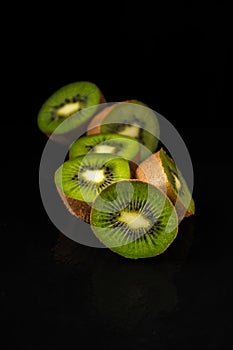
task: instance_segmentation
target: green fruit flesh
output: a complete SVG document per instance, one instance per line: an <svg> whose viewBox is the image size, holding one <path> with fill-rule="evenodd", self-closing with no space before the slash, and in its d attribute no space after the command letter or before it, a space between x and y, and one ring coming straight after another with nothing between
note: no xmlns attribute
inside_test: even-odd
<svg viewBox="0 0 233 350"><path fill-rule="evenodd" d="M41 130L42 131L47 134L55 133L59 134L67 132L81 125L92 117L96 110L98 104L100 103L101 95L100 91L95 84L88 82L76 82L63 87L57 91L44 103L39 112L38 117L38 125ZM87 108L93 106L93 108ZM70 118L71 116L75 117Z"/></svg>
<svg viewBox="0 0 233 350"><path fill-rule="evenodd" d="M109 186L101 192L94 202L90 219L93 231L100 241L113 251L125 257L133 259L151 257L158 255L165 251L175 238L178 230L178 222L177 215L171 202L160 190L153 186L140 181L120 181Z"/></svg>
<svg viewBox="0 0 233 350"><path fill-rule="evenodd" d="M101 133L117 133L134 138L142 145L146 147L141 147L141 154L140 159L143 160L156 150L158 144L159 130L159 126L157 118L155 114L152 110L145 106L139 103L133 103L123 103L116 106L112 109L104 120L103 124L101 126Z"/></svg>
<svg viewBox="0 0 233 350"><path fill-rule="evenodd" d="M113 154L117 155L126 159L132 160L136 155L139 151L139 147L138 143L134 139L124 136L117 134L95 134L97 135L84 136L80 138L75 142L72 145L69 152L69 158L72 159L82 155L94 153L100 154L105 153Z"/></svg>
<svg viewBox="0 0 233 350"><path fill-rule="evenodd" d="M113 182L130 178L130 169L127 161L116 156L106 154L98 155L93 155L84 156L78 157L73 160L68 160L56 171L55 178L55 182L58 187L65 195L75 199L91 203L96 197L100 191Z"/></svg>
<svg viewBox="0 0 233 350"><path fill-rule="evenodd" d="M160 158L162 162L162 165L167 177L169 183L180 202L181 202L186 209L193 213L194 213L195 209L195 205L190 192L187 184L179 169L176 166L174 162L166 153L162 148L160 151Z"/></svg>

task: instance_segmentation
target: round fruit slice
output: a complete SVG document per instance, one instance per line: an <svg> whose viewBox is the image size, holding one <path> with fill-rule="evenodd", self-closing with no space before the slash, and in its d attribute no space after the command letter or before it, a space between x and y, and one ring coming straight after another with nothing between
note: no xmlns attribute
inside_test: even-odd
<svg viewBox="0 0 233 350"><path fill-rule="evenodd" d="M155 112L139 101L133 100L124 102L116 103L105 108L93 118L91 122L88 126L87 134L89 135L99 133L116 133L134 138L140 143L140 160L142 161L150 155L155 152L158 144L159 132L159 124Z"/></svg>
<svg viewBox="0 0 233 350"><path fill-rule="evenodd" d="M96 135L83 136L73 143L69 151L69 158L72 159L76 158L78 156L84 155L88 153L99 154L114 154L126 159L131 160L135 159L139 151L139 146L138 142L133 139L129 137L116 134L98 134Z"/></svg>
<svg viewBox="0 0 233 350"><path fill-rule="evenodd" d="M77 82L64 86L57 91L44 103L39 112L38 117L38 125L41 131L48 135L48 136L53 133L62 134L70 131L82 125L86 122L93 116L97 109L98 104L105 102L104 98L100 90L95 84L88 82ZM60 128L56 129L62 122L63 124ZM76 115L70 119L69 117ZM94 108L87 108L92 107Z"/></svg>
<svg viewBox="0 0 233 350"><path fill-rule="evenodd" d="M64 202L71 213L76 215L86 222L89 222L90 209L91 209L90 205L96 197L105 187L114 182L117 181L130 178L130 169L128 161L113 155L105 154L93 154L75 158L74 160L68 160L60 167L58 169L55 174L55 183L59 193Z"/></svg>
<svg viewBox="0 0 233 350"><path fill-rule="evenodd" d="M162 149L153 155L140 164L136 171L136 178L142 181L147 182L159 188L165 193L167 193L167 195L176 206L177 213L180 221L185 216L189 216L195 214L195 205L190 192L187 184L179 169L176 166L173 160L167 154L163 149Z"/></svg>
<svg viewBox="0 0 233 350"><path fill-rule="evenodd" d="M120 181L110 185L101 192L93 204L90 220L93 231L99 240L113 251L125 257L133 259L151 257L155 256L164 252L176 237L178 229L178 221L176 212L170 200L157 188L152 185L136 180L130 180L126 181Z"/></svg>

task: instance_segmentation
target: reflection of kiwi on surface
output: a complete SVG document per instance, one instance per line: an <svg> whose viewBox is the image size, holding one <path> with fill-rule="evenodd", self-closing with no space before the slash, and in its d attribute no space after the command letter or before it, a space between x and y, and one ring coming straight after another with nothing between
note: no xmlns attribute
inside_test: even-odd
<svg viewBox="0 0 233 350"><path fill-rule="evenodd" d="M54 261L59 264L70 265L74 269L82 269L85 267L89 274L94 265L95 267L95 262L98 253L96 248L84 245L77 242L61 233L58 234L57 240L51 251L53 256Z"/></svg>
<svg viewBox="0 0 233 350"><path fill-rule="evenodd" d="M150 183L165 192L174 204L176 204L176 208L179 218L182 219L184 215L187 216L193 215L195 211L195 205L188 187L186 182L180 171L176 166L173 160L166 153L162 148L161 150L156 153L148 158L143 162L139 166L136 171L136 176L139 180L144 181Z"/></svg>
<svg viewBox="0 0 233 350"><path fill-rule="evenodd" d="M90 308L85 310L88 315L90 331L94 327L96 331L100 332L105 326L109 334L118 332L121 333L139 331L141 326L145 335L151 333L155 326L154 321L159 317L174 310L177 302L177 295L174 280L177 267L169 261L161 261L158 259L152 259L140 260L135 261L123 259L118 255L113 253L108 249L98 249L80 245L60 233L57 243L52 249L52 255L53 259L59 266L59 271L65 271L66 275L75 277L77 282L71 292L71 297L74 303L74 309L80 305L80 300L74 298L76 285L78 287L80 272L85 274L85 278L87 278L88 289L86 292L85 299Z"/></svg>
<svg viewBox="0 0 233 350"><path fill-rule="evenodd" d="M164 252L176 237L178 229L178 221L176 212L170 200L156 187L137 180L130 180L126 181L121 181L111 184L101 192L94 202L90 216L90 220L93 231L99 240L113 251L125 257L133 259L151 257L158 255Z"/></svg>
<svg viewBox="0 0 233 350"><path fill-rule="evenodd" d="M188 257L193 241L195 227L194 226L194 218L192 217L188 219L190 220L183 220L183 221L179 223L179 232L175 240L167 250L160 257L161 260L165 261L170 262L176 265L177 268L181 267L182 265Z"/></svg>
<svg viewBox="0 0 233 350"><path fill-rule="evenodd" d="M95 135L83 136L73 143L69 151L69 159L73 159L79 156L84 155L88 153L101 154L114 154L118 156L126 159L131 160L135 159L139 151L139 147L138 142L133 139L129 137L116 134L97 134Z"/></svg>
<svg viewBox="0 0 233 350"><path fill-rule="evenodd" d="M177 302L177 294L176 287L174 283L174 277L176 269L175 265L163 262L147 261L144 263L137 261L121 261L112 259L105 259L96 263L92 276L91 307L93 317L97 322L99 328L106 328L111 332L128 333L141 334L147 335L151 333L155 326L155 320L159 317L175 309Z"/></svg>
<svg viewBox="0 0 233 350"><path fill-rule="evenodd" d="M156 150L158 144L159 132L159 124L155 112L139 101L133 100L124 102L116 103L106 107L94 117L88 126L87 134L89 135L101 133L117 133L123 135L132 137L142 145L140 148L140 160L143 160Z"/></svg>
<svg viewBox="0 0 233 350"><path fill-rule="evenodd" d="M192 220L185 220L180 223L179 232L176 239L166 251L155 259L135 260L126 259L122 260L121 256L114 254L108 249L97 249L81 245L68 238L61 233L58 237L58 241L52 250L54 259L60 266L68 265L68 273L74 276L79 276L80 272L84 272L88 279L90 279L90 285L86 297L87 303L90 307L89 321L93 328L99 331L106 327L109 333L114 334L118 332L123 334L127 333L136 335L138 331L142 335L148 336L153 331L155 327L162 327L161 318L174 310L177 304L177 293L175 281L178 272L188 255L193 236L193 218L189 218Z"/></svg>
<svg viewBox="0 0 233 350"><path fill-rule="evenodd" d="M105 154L92 154L78 157L73 160L69 160L59 167L55 174L55 182L59 193L64 202L71 213L76 215L86 222L89 222L89 216L91 208L89 204L92 203L100 191L113 182L130 178L130 167L128 161L113 155Z"/></svg>
<svg viewBox="0 0 233 350"><path fill-rule="evenodd" d="M88 82L75 82L77 83L72 83L61 88L48 98L41 108L38 115L38 125L41 131L49 136L53 133L61 134L69 132L86 124L89 120L97 111L98 104L105 102L104 98L100 90L95 84ZM74 115L77 114L77 117L69 118ZM58 126L63 123L63 125L57 129Z"/></svg>

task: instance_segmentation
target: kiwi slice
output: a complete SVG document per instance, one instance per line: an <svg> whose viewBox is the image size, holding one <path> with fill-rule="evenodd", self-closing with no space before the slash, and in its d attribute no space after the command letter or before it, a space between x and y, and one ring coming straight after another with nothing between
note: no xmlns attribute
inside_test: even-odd
<svg viewBox="0 0 233 350"><path fill-rule="evenodd" d="M99 133L116 133L134 138L142 145L140 148L140 160L143 160L153 153L154 153L158 145L159 129L159 123L155 112L139 101L133 100L113 104L105 108L93 118L91 122L88 126L87 134L89 135Z"/></svg>
<svg viewBox="0 0 233 350"><path fill-rule="evenodd" d="M97 197L93 204L90 216L90 221L93 232L102 243L113 251L125 257L134 259L141 258L153 257L160 254L165 251L175 238L178 231L178 220L176 212L173 205L164 193L154 186L138 180L127 180L114 183L105 188Z"/></svg>
<svg viewBox="0 0 233 350"><path fill-rule="evenodd" d="M157 152L144 161L140 165L136 170L136 178L142 181L148 182L156 186L161 190L167 194L167 195L176 206L176 208L178 215L180 221L184 216L187 217L195 213L195 206L194 201L190 192L187 184L179 169L177 168L173 159L169 157L167 153L162 149Z"/></svg>
<svg viewBox="0 0 233 350"><path fill-rule="evenodd" d="M133 139L129 137L116 134L98 134L96 135L83 136L73 143L69 151L69 158L72 159L76 158L78 156L84 155L88 153L99 154L114 154L119 156L128 160L132 160L136 159L136 157L139 151L139 147L138 142Z"/></svg>
<svg viewBox="0 0 233 350"><path fill-rule="evenodd" d="M41 131L49 136L53 133L61 134L66 133L82 125L86 122L93 116L97 109L98 104L105 102L103 95L97 86L90 82L75 82L61 88L52 95L48 99L42 106L38 115L38 125ZM63 124L60 128L56 129L62 122ZM75 115L75 118L68 118ZM87 108L92 107L94 108Z"/></svg>
<svg viewBox="0 0 233 350"><path fill-rule="evenodd" d="M105 154L89 154L89 155L77 157L73 160L68 160L58 168L55 174L55 182L58 192L69 210L72 214L76 215L86 222L89 222L90 209L91 209L90 205L99 193L101 191L107 186L112 183L124 179L130 179L130 169L128 161L113 155Z"/></svg>

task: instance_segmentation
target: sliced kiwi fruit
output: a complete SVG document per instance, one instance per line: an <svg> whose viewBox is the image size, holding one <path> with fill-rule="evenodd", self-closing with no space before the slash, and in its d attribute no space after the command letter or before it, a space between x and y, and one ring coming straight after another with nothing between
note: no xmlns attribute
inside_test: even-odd
<svg viewBox="0 0 233 350"><path fill-rule="evenodd" d="M184 216L187 217L195 213L195 204L186 182L180 171L176 166L174 160L170 158L162 147L160 150L148 158L143 162L140 165L136 170L136 178L142 181L147 182L157 187L165 193L166 193L176 207L179 219L180 221Z"/></svg>
<svg viewBox="0 0 233 350"><path fill-rule="evenodd" d="M159 124L155 112L139 101L133 100L123 102L115 103L105 108L93 118L88 127L87 134L90 135L100 133L116 133L127 136L132 137L138 141L140 145L140 160L143 160L153 153L154 153L158 145L159 131Z"/></svg>
<svg viewBox="0 0 233 350"><path fill-rule="evenodd" d="M69 211L83 220L89 222L90 209L91 209L90 205L96 197L105 187L114 182L125 179L129 179L131 175L128 161L117 156L106 154L89 154L89 155L77 157L73 160L68 160L58 168L55 174L55 182L58 192L66 205Z"/></svg>
<svg viewBox="0 0 233 350"><path fill-rule="evenodd" d="M79 156L87 154L114 154L119 156L128 160L137 160L137 155L139 151L139 146L137 141L132 138L118 134L97 134L95 135L83 136L73 143L69 151L69 159L73 159Z"/></svg>
<svg viewBox="0 0 233 350"><path fill-rule="evenodd" d="M93 232L102 243L113 251L127 258L135 259L153 257L164 252L176 237L178 230L178 220L176 212L172 203L164 193L154 186L138 180L126 180L116 182L105 188L97 197L92 206L90 217L90 221Z"/></svg>
<svg viewBox="0 0 233 350"><path fill-rule="evenodd" d="M94 84L90 82L75 82L61 88L48 98L41 108L38 115L38 125L41 131L49 136L53 133L57 134L61 134L69 132L72 130L82 126L89 121L89 120L96 112L99 104L105 102L105 100L99 88ZM74 115L76 117L69 118Z"/></svg>

